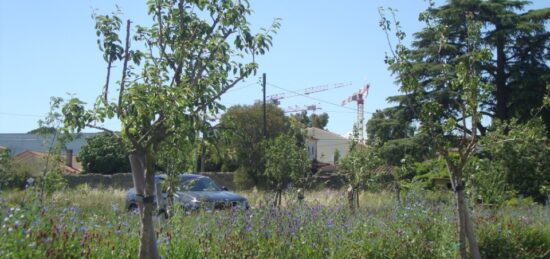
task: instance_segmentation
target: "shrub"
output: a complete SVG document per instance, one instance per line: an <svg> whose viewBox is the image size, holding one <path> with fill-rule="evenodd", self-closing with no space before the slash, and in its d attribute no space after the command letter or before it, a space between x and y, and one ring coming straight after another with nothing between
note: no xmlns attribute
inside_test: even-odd
<svg viewBox="0 0 550 259"><path fill-rule="evenodd" d="M111 174L121 172L130 172L130 166L128 156L128 148L119 141L118 137L108 134L98 134L86 139L86 144L82 146L76 159L81 162L85 173L94 173Z"/></svg>
<svg viewBox="0 0 550 259"><path fill-rule="evenodd" d="M478 231L478 239L481 256L484 258L546 258L550 257L550 229L540 226L526 225L527 217L523 216L513 220L509 219L504 222L496 222L493 224L484 224Z"/></svg>

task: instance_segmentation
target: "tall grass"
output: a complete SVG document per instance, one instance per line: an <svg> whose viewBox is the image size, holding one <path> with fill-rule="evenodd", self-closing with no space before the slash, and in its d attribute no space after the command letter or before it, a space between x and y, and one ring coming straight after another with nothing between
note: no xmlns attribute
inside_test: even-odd
<svg viewBox="0 0 550 259"><path fill-rule="evenodd" d="M362 193L360 210L352 211L348 209L344 192L335 190L322 190L313 192L306 192L304 201L298 202L294 193L286 193L282 208L276 209L271 206L272 193L257 191L245 192L253 208L247 211L236 210L190 213L179 210L169 220L158 220L156 228L160 255L166 258L335 258L457 258L456 218L452 194L442 194L426 192L409 192L399 204L391 193ZM53 193L42 207L38 204L35 191L6 192L0 195L0 218L2 222L0 229L0 258L68 258L72 257L117 258L136 257L138 247L139 218L137 214L125 212L123 208L125 191L109 189L105 190L92 189L83 186L76 189ZM494 209L474 208L473 218L481 249L484 257L503 258L550 258L550 209L534 205L529 206Z"/></svg>

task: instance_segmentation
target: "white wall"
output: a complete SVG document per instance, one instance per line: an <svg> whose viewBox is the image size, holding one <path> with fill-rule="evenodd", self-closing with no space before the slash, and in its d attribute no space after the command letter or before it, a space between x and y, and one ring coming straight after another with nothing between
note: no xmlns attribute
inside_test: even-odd
<svg viewBox="0 0 550 259"><path fill-rule="evenodd" d="M316 159L320 162L334 164L334 158L335 150L338 150L340 154L340 158L344 157L348 153L349 149L349 140L337 134L323 130L315 128L308 128L307 130L308 140L307 138L308 144L312 144L310 137L316 139L317 149Z"/></svg>

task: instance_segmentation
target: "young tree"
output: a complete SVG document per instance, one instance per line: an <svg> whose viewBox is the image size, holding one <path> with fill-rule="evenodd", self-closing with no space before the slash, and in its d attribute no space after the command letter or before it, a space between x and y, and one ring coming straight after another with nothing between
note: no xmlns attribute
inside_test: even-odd
<svg viewBox="0 0 550 259"><path fill-rule="evenodd" d="M224 108L219 102L219 97L229 89L257 71L255 56L265 54L271 45L273 32L280 26L276 20L271 27L255 34L251 31L247 18L251 11L247 0L191 1L156 0L148 2L147 12L153 20L153 26L134 26L135 37L130 36L131 20L127 20L124 44L120 38L122 22L118 14L95 16L99 47L108 65L106 83L102 94L91 109L87 110L84 102L72 97L62 108L66 129L79 131L87 126L113 132L97 125L107 119L115 117L121 121L121 138L130 144L129 158L141 217L140 258L158 258L153 222L154 178L154 155L170 137L177 136L185 139L194 133L190 132L206 113L214 113ZM112 101L108 99L111 67L116 62L122 62L122 72L118 85L118 96ZM130 38L137 47L130 48Z"/></svg>
<svg viewBox="0 0 550 259"><path fill-rule="evenodd" d="M359 193L360 189L367 188L369 181L371 181L374 171L378 166L382 165L381 161L375 149L368 146L361 146L356 144L352 146L350 151L339 163L339 172L344 175L350 186L350 190L348 190L348 197L350 208L359 208Z"/></svg>
<svg viewBox="0 0 550 259"><path fill-rule="evenodd" d="M310 165L307 152L304 146L299 144L294 137L286 134L284 134L275 138L274 140L265 142L266 148L266 168L264 174L276 191L276 206L281 207L282 194L283 188L290 182L298 183L301 179L305 177Z"/></svg>
<svg viewBox="0 0 550 259"><path fill-rule="evenodd" d="M454 43L449 37L455 35L453 30L433 17L429 9L420 16L428 25L424 31L430 31L438 40L429 47L442 55L428 56L405 47L401 42L406 35L401 31L398 22L394 22L398 43L396 47L392 49L392 55L386 59L391 71L397 75L401 91L413 97L416 103L415 112L421 123L421 128L431 136L438 152L445 159L457 201L457 210L459 217L460 256L467 258L465 238L467 238L472 258L480 258L479 252L468 210L463 183L464 169L476 149L478 137L478 127L481 123L481 116L482 105L487 102L490 95L491 86L481 81L480 66L490 58L490 51L481 47L481 24L473 19L475 13L470 10L463 10L462 15L467 18L464 23L455 25L467 32L462 37L465 52L460 55L450 57L443 54L456 49ZM421 63L427 59L440 67L439 74L426 78L426 69ZM389 34L391 22L382 15L381 26ZM452 157L450 148L458 148L457 157ZM391 11L394 18L395 13Z"/></svg>

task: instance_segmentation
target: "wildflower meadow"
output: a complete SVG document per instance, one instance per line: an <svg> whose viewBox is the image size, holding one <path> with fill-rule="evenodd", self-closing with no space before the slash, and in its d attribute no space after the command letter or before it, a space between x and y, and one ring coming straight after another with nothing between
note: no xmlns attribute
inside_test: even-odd
<svg viewBox="0 0 550 259"><path fill-rule="evenodd" d="M270 205L271 193L253 192L245 193L253 205L249 210L236 209L223 211L188 213L178 210L168 219L156 218L157 239L160 255L164 258L440 258L458 258L457 225L452 194L421 191L408 193L399 204L390 193L363 193L361 207L353 211L348 208L343 192L335 190L322 190L307 193L304 201L295 201L290 193L286 195L283 207L279 208ZM2 221L0 232L0 258L72 258L79 257L102 258L134 258L139 248L139 214L126 211L124 207L125 191L109 189L101 190L84 187L55 193L40 203L37 192L31 189L23 191L9 191L1 194L0 213ZM511 207L490 208L472 206L473 218L482 256L486 258L550 258L550 208L534 204L522 204Z"/></svg>

